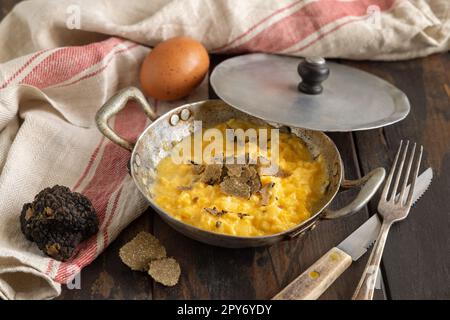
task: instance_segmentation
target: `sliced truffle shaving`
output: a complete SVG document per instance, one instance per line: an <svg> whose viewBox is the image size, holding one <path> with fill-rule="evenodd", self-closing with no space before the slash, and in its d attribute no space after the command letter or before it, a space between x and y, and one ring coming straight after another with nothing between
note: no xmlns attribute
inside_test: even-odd
<svg viewBox="0 0 450 320"><path fill-rule="evenodd" d="M253 166L245 166L242 168L242 172L241 177L248 180L254 178L258 176L258 173L255 167Z"/></svg>
<svg viewBox="0 0 450 320"><path fill-rule="evenodd" d="M256 165L240 164L231 163L226 165L218 164L203 165L204 169L200 176L200 181L206 184L212 185L220 184L220 188L223 193L234 196L245 198L249 198L253 194L260 190L261 186L260 176L259 176ZM226 162L231 162L229 157ZM236 162L235 157L232 161ZM195 167L197 165L192 162Z"/></svg>
<svg viewBox="0 0 450 320"><path fill-rule="evenodd" d="M215 207L211 208L204 208L204 210L210 214L214 215L215 216L221 216L227 213L227 211L225 210L220 210L220 211Z"/></svg>
<svg viewBox="0 0 450 320"><path fill-rule="evenodd" d="M255 194L257 192L261 189L261 182L259 176L254 178L249 181L250 190L251 194Z"/></svg>
<svg viewBox="0 0 450 320"><path fill-rule="evenodd" d="M189 186L177 186L177 189L181 191L188 191L193 189L193 186L191 185Z"/></svg>
<svg viewBox="0 0 450 320"><path fill-rule="evenodd" d="M142 271L146 271L151 260L160 259L166 257L166 251L165 247L161 245L158 239L151 234L147 232L140 232L138 235L122 247L119 252L119 255L122 261L133 270Z"/></svg>
<svg viewBox="0 0 450 320"><path fill-rule="evenodd" d="M205 167L205 169L202 174L201 177L200 181L204 183L209 185L213 185L219 183L222 175L222 164L210 164Z"/></svg>
<svg viewBox="0 0 450 320"><path fill-rule="evenodd" d="M220 185L221 191L226 194L234 196L248 199L251 195L251 191L250 186L243 182L238 178L228 177L226 177Z"/></svg>
<svg viewBox="0 0 450 320"><path fill-rule="evenodd" d="M258 160L257 171L259 175L264 176L289 177L292 174L284 170L279 166L277 164L277 170L275 174L272 174L273 170L271 163L271 161L265 157L259 155ZM268 172L269 167L270 171Z"/></svg>
<svg viewBox="0 0 450 320"><path fill-rule="evenodd" d="M199 175L204 172L205 168L205 166L203 165L193 165L193 170L194 174Z"/></svg>
<svg viewBox="0 0 450 320"><path fill-rule="evenodd" d="M270 190L274 187L275 183L271 182L271 183L266 184L261 188L259 192L261 195L261 205L266 206L268 205L270 197Z"/></svg>
<svg viewBox="0 0 450 320"><path fill-rule="evenodd" d="M285 178L290 176L291 174L291 173L285 170L280 167L279 166L277 172L274 176L276 177Z"/></svg>
<svg viewBox="0 0 450 320"><path fill-rule="evenodd" d="M194 161L190 161L190 162L192 165L192 169L194 174L198 175L202 173L205 169L205 166L200 164L195 163Z"/></svg>
<svg viewBox="0 0 450 320"><path fill-rule="evenodd" d="M212 208L204 208L204 210L213 215L218 215L219 211L214 207Z"/></svg>
<svg viewBox="0 0 450 320"><path fill-rule="evenodd" d="M239 177L241 176L244 165L236 164L226 164L225 166L227 170L226 172L228 176L233 177Z"/></svg>
<svg viewBox="0 0 450 320"><path fill-rule="evenodd" d="M173 258L165 258L158 260L154 260L149 263L148 273L155 281L160 283L165 286L174 286L178 283L181 272L180 264Z"/></svg>
<svg viewBox="0 0 450 320"><path fill-rule="evenodd" d="M255 167L254 168L253 166L249 168L250 179L249 177L248 185L250 186L251 194L253 194L257 192L261 189L262 184L261 183L260 177Z"/></svg>

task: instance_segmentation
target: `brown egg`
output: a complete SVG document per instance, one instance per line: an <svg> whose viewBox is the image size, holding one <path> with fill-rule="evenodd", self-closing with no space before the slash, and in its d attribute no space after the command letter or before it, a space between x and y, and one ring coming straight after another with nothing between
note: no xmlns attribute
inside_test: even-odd
<svg viewBox="0 0 450 320"><path fill-rule="evenodd" d="M147 55L141 67L140 74L140 83L145 94L160 100L175 100L186 96L201 83L209 67L209 57L207 52L203 45L194 39L187 37L175 37L159 44Z"/></svg>

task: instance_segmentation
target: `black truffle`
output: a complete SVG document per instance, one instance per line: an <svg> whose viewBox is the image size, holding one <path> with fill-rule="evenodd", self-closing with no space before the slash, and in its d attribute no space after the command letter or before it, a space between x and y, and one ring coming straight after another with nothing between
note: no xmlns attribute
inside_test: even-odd
<svg viewBox="0 0 450 320"><path fill-rule="evenodd" d="M55 185L54 187L44 189L36 195L33 202L24 204L20 217L21 227L22 231L28 240L35 242L43 252L55 259L64 261L70 258L79 243L98 232L99 221L95 211L89 199L77 192L73 192L68 188L63 186Z"/></svg>

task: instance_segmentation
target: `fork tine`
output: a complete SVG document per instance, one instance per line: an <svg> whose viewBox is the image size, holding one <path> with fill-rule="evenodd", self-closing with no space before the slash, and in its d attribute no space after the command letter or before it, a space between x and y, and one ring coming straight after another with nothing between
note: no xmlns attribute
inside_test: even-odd
<svg viewBox="0 0 450 320"><path fill-rule="evenodd" d="M407 141L406 144L405 148L403 152L401 161L398 168L394 185L391 195L390 201L395 202L395 200L399 183L402 175L403 168L408 150L409 145L409 141Z"/></svg>
<svg viewBox="0 0 450 320"><path fill-rule="evenodd" d="M388 177L385 183L385 185L383 191L381 195L381 199L387 200L387 196L390 186L393 176L396 166L400 153L402 147L403 141L402 139L400 142L400 143L394 162L392 166Z"/></svg>
<svg viewBox="0 0 450 320"><path fill-rule="evenodd" d="M413 177L406 204L409 208L411 206L412 202L412 198L414 190L417 177L419 173L420 165L421 160L423 152L423 146L421 146L419 156L415 165L413 173Z"/></svg>
<svg viewBox="0 0 450 320"><path fill-rule="evenodd" d="M414 158L416 147L416 143L414 143L414 144L411 155L410 155L406 172L405 176L401 190L400 197L399 195L399 200L400 204L406 203L404 196L406 191L407 183L409 179L411 169Z"/></svg>

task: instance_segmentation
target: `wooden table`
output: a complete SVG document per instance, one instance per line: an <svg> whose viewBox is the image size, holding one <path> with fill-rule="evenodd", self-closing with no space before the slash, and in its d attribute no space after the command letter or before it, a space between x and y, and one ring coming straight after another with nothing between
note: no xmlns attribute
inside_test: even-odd
<svg viewBox="0 0 450 320"><path fill-rule="evenodd" d="M131 224L95 262L83 270L81 277L82 290L64 290L61 299L231 299L267 299L273 296L329 249L340 242L375 212L378 199L377 195L365 209L353 216L339 220L320 222L317 228L303 238L281 243L268 248L248 249L226 249L209 246L189 239L176 232L163 222L150 208L138 220ZM396 85L407 94L411 103L411 114L400 123L381 129L351 133L333 133L329 135L337 145L343 157L347 178L357 178L380 166L389 168L400 139L410 139L424 145L425 153L422 168L433 166L435 177L430 189L412 210L408 219L392 228L384 254L382 267L383 289L377 292L377 299L450 299L450 203L448 199L450 188L450 81L449 77L450 63L449 54L445 53L425 58L402 62L341 62L373 73ZM118 249L140 230L146 230L157 236L166 247L168 252L180 262L182 269L182 276L179 284L171 289L152 282L144 273L130 271L118 258ZM322 299L350 299L364 268L368 254L349 268L322 297ZM337 205L346 204L355 194L351 190L339 196ZM227 56L212 56L212 68ZM210 88L210 97L217 96Z"/></svg>
<svg viewBox="0 0 450 320"><path fill-rule="evenodd" d="M81 273L81 290L69 290L64 288L60 299L265 299L273 296L329 249L340 242L375 212L378 199L377 195L365 209L353 216L339 220L320 222L317 228L302 238L278 244L268 248L248 249L223 249L202 244L184 237L170 228L150 209L123 231L107 250ZM390 233L382 261L383 289L377 292L377 299L450 299L450 100L450 57L447 52L420 59L398 62L361 62L339 61L345 64L368 71L394 84L406 93L411 103L411 112L407 118L399 123L382 129L351 133L335 133L329 134L339 148L344 161L347 179L357 178L380 166L389 168L400 139L409 139L424 145L425 153L422 168L433 167L435 176L430 189L412 210L407 220L395 225ZM181 262L182 276L179 284L171 289L155 283L144 273L130 271L118 258L118 249L141 230L146 230L156 235L166 247L169 254ZM328 290L321 299L349 299L360 277L368 256L367 254L349 268ZM15 1L0 1L0 17L9 11ZM355 195L350 191L340 195L335 205L343 205ZM221 56L212 56L212 68L227 57ZM209 96L216 97L212 89Z"/></svg>

